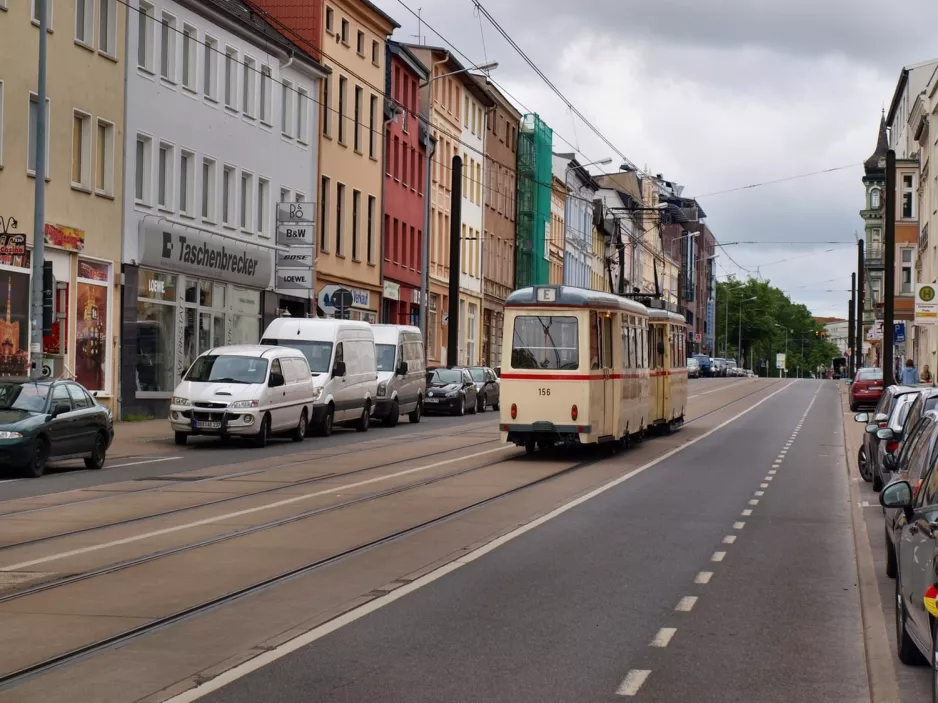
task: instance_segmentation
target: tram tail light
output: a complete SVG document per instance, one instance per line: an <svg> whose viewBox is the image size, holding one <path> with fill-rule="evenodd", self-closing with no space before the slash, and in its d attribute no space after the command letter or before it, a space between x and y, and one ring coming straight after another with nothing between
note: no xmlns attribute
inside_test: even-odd
<svg viewBox="0 0 938 703"><path fill-rule="evenodd" d="M510 409L510 413L511 417L513 420L517 418L517 405L513 403Z"/></svg>
<svg viewBox="0 0 938 703"><path fill-rule="evenodd" d="M578 417L578 409L576 405L574 404L571 409L571 420L576 421Z"/></svg>

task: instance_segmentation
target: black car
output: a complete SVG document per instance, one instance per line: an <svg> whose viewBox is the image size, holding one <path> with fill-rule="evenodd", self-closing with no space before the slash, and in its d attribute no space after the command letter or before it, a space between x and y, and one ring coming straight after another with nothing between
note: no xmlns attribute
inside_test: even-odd
<svg viewBox="0 0 938 703"><path fill-rule="evenodd" d="M107 451L113 439L113 419L109 409L101 405L77 382L62 380L32 380L7 378L0 381L0 466L9 467L30 477L42 477L49 459L60 460L82 458L88 469L97 470L104 466Z"/></svg>
<svg viewBox="0 0 938 703"><path fill-rule="evenodd" d="M895 421L894 414L900 405L900 399L909 394L917 392L916 388L896 385L892 385L885 389L873 413L860 412L855 417L855 421L865 423L866 429L861 447L858 451L858 469L861 476L865 481L873 483L873 489L877 491L881 490L883 483L880 470L879 461L882 454L880 445L881 439L878 432L889 427L891 421ZM896 451L894 446L890 451Z"/></svg>
<svg viewBox="0 0 938 703"><path fill-rule="evenodd" d="M479 412L485 412L490 405L496 411L500 411L500 385L497 376L492 368L478 366L480 367L469 367L470 374L477 390L477 407Z"/></svg>
<svg viewBox="0 0 938 703"><path fill-rule="evenodd" d="M469 370L463 367L444 368L440 367L428 369L427 374L427 390L424 407L424 413L434 413L438 412L459 415L464 415L467 411L471 414L475 414L478 409L478 392Z"/></svg>

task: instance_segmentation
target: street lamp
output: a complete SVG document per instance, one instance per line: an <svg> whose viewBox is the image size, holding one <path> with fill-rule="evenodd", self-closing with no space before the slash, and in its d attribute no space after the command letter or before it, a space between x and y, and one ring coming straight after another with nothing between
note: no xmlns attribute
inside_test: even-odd
<svg viewBox="0 0 938 703"><path fill-rule="evenodd" d="M432 98L432 93L429 93L427 104L428 115L418 115L418 119L424 120L426 127L425 156L424 212L423 225L421 290L420 297L419 322L425 346L425 356L429 356L428 333L429 280L431 188L432 154L430 149ZM487 74L498 67L498 62L494 61L462 69L432 77L433 66L430 71L431 76L428 80L420 85L421 90L430 87L435 80L476 70ZM451 59L448 51L445 59L436 63L444 63ZM450 320L450 324L457 323Z"/></svg>

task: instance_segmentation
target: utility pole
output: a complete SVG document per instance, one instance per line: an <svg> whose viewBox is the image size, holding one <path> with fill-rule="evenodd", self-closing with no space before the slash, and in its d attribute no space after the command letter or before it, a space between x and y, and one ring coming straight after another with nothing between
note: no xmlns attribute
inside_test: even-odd
<svg viewBox="0 0 938 703"><path fill-rule="evenodd" d="M863 356L863 328L865 312L865 261L864 240L860 239L857 243L858 249L857 274L856 312L856 321L855 344L857 356L856 368L860 368L859 358Z"/></svg>
<svg viewBox="0 0 938 703"><path fill-rule="evenodd" d="M425 124L424 186L423 234L421 244L421 283L419 317L419 323L423 338L425 357L429 354L428 314L429 302L430 231L431 181L432 159L435 149L435 142L431 135L429 115Z"/></svg>
<svg viewBox="0 0 938 703"><path fill-rule="evenodd" d="M854 300L852 297L848 302L848 354L848 363L845 371L848 378L852 378L854 374L854 360L853 356L854 352L855 318L855 309Z"/></svg>
<svg viewBox="0 0 938 703"><path fill-rule="evenodd" d="M454 367L459 365L458 356L459 334L459 302L461 259L461 213L462 187L462 158L456 154L452 160L450 216L451 220L450 237L449 296L447 358L447 366Z"/></svg>
<svg viewBox="0 0 938 703"><path fill-rule="evenodd" d="M42 359L43 329L46 318L44 314L44 239L46 172L46 132L48 127L46 121L47 34L48 6L47 0L36 0L36 7L39 18L39 42L37 104L37 126L35 164L35 183L31 294L30 309L30 378L37 379L42 378Z"/></svg>
<svg viewBox="0 0 938 703"><path fill-rule="evenodd" d="M895 383L893 364L895 281L895 230L896 208L896 158L895 151L891 149L887 152L886 169L884 241L884 283L883 287L884 309L882 349L882 371L885 387Z"/></svg>
<svg viewBox="0 0 938 703"><path fill-rule="evenodd" d="M851 289L850 308L848 312L848 347L850 351L848 362L848 375L852 378L856 369L856 316L858 307L856 304L857 299L856 286L856 273L851 273Z"/></svg>

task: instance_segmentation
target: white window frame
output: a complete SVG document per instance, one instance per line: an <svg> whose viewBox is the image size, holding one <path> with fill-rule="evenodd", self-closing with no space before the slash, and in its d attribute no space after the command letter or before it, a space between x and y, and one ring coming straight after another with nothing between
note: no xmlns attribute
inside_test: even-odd
<svg viewBox="0 0 938 703"><path fill-rule="evenodd" d="M295 106L295 101L294 84L287 79L283 78L281 82L282 88L282 92L281 109L282 113L281 118L281 131L283 136L289 139L294 138L295 120L294 114Z"/></svg>
<svg viewBox="0 0 938 703"><path fill-rule="evenodd" d="M256 230L258 235L265 237L271 237L270 216L270 193L271 183L269 178L259 176L257 181L256 200Z"/></svg>
<svg viewBox="0 0 938 703"><path fill-rule="evenodd" d="M157 148L157 157L156 161L157 173L157 190L156 205L160 210L172 212L174 208L175 192L175 145L165 141L160 141ZM160 170L160 157L164 150L166 155L164 167L161 174ZM164 198L160 203L160 191L162 187Z"/></svg>
<svg viewBox="0 0 938 703"><path fill-rule="evenodd" d="M238 227L243 233L254 234L253 209L253 205L255 196L254 189L254 178L253 173L242 169L239 180L238 217Z"/></svg>
<svg viewBox="0 0 938 703"><path fill-rule="evenodd" d="M237 171L236 167L230 164L224 164L222 172L221 192L221 221L223 226L234 229L234 217L236 210L237 182ZM226 175L228 176L227 185L226 184ZM227 198L227 208L225 203Z"/></svg>
<svg viewBox="0 0 938 703"><path fill-rule="evenodd" d="M92 161L92 133L91 129L92 121L91 114L83 110L73 109L73 118L71 125L72 145L70 167L71 188L91 193ZM81 120L81 135L80 154L76 154L74 140L75 120ZM80 157L80 169L79 180L73 179L76 157Z"/></svg>
<svg viewBox="0 0 938 703"><path fill-rule="evenodd" d="M137 40L138 44L137 51L137 65L139 69L151 75L155 74L154 67L154 57L155 9L151 3L140 0L136 18L138 23ZM142 36L145 40L145 44L142 49L143 61L141 64L141 53L140 40Z"/></svg>
<svg viewBox="0 0 938 703"><path fill-rule="evenodd" d="M272 70L270 65L265 64L260 68L259 105L259 118L262 124L272 127L272 91L273 87Z"/></svg>
<svg viewBox="0 0 938 703"><path fill-rule="evenodd" d="M45 169L46 170L45 179L48 183L51 179L51 99L47 97L46 100ZM34 102L38 103L38 94L29 91L27 110L27 127L28 133L32 129L32 125L30 117L30 104ZM26 146L27 152L26 166L27 168L27 175L35 178L36 174L36 170L29 167L31 155L29 146L30 140L27 134Z"/></svg>
<svg viewBox="0 0 938 703"><path fill-rule="evenodd" d="M201 218L204 222L215 223L217 219L217 208L216 204L217 188L217 162L214 158L207 156L203 156L201 162L200 174L201 182L201 199L199 203ZM208 172L208 179L206 179L206 169Z"/></svg>
<svg viewBox="0 0 938 703"><path fill-rule="evenodd" d="M74 40L76 44L92 51L94 50L94 8L94 0L75 0L75 24L74 28L75 32ZM80 3L84 3L84 16L81 16L80 9ZM80 30L84 37L79 36Z"/></svg>
<svg viewBox="0 0 938 703"><path fill-rule="evenodd" d="M206 34L204 39L203 62L202 72L203 78L203 91L205 99L214 103L218 103L219 99L218 93L219 83L219 43L218 39L210 35Z"/></svg>
<svg viewBox="0 0 938 703"><path fill-rule="evenodd" d="M98 0L98 53L117 61L117 4L120 0Z"/></svg>
<svg viewBox="0 0 938 703"><path fill-rule="evenodd" d="M257 62L252 56L245 55L243 61L242 89L241 104L242 111L245 117L252 120L257 117Z"/></svg>
<svg viewBox="0 0 938 703"><path fill-rule="evenodd" d="M94 184L95 194L103 196L114 197L115 175L115 163L116 125L108 120L98 117L96 121L95 136L95 159ZM99 188L97 180L98 166L103 159L103 188ZM104 130L104 140L103 151L100 145L102 126Z"/></svg>
<svg viewBox="0 0 938 703"><path fill-rule="evenodd" d="M239 83L238 79L239 53L237 49L229 45L226 45L225 56L225 64L223 68L224 78L224 104L227 109L236 112L238 111L238 91Z"/></svg>
<svg viewBox="0 0 938 703"><path fill-rule="evenodd" d="M51 32L53 29L54 5L54 0L46 0L46 6L48 15L47 20L47 30ZM30 11L30 16L32 24L38 27L40 24L36 9L36 0L30 0L31 4Z"/></svg>
<svg viewBox="0 0 938 703"><path fill-rule="evenodd" d="M180 214L190 218L195 218L195 180L196 176L195 171L196 156L195 152L189 149L181 148L180 155L178 172L180 176L178 186L178 199ZM185 175L185 184L183 184L183 175ZM185 170L183 166L185 158Z"/></svg>
<svg viewBox="0 0 938 703"><path fill-rule="evenodd" d="M298 143L308 146L310 138L309 117L310 94L305 88L297 87L297 102L296 117L297 123L296 136Z"/></svg>
<svg viewBox="0 0 938 703"><path fill-rule="evenodd" d="M178 82L177 75L177 28L178 22L176 16L164 11L161 15L160 29L161 33L160 44L160 76L162 80L174 85Z"/></svg>
<svg viewBox="0 0 938 703"><path fill-rule="evenodd" d="M184 89L193 93L198 92L198 53L197 48L199 44L197 28L185 22L183 26L181 57L181 82Z"/></svg>
<svg viewBox="0 0 938 703"><path fill-rule="evenodd" d="M142 133L137 133L135 141L135 149L134 192L135 204L150 207L152 203L153 194L152 187L153 157L153 136ZM143 162L141 165L137 150L138 142L143 142ZM141 194L137 196L137 180L139 172L141 183Z"/></svg>

